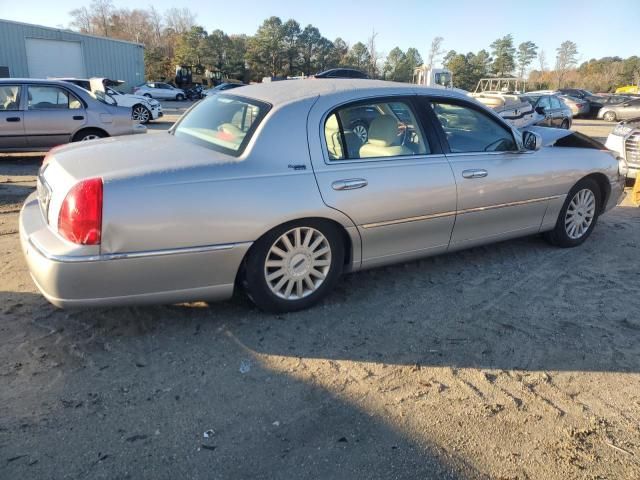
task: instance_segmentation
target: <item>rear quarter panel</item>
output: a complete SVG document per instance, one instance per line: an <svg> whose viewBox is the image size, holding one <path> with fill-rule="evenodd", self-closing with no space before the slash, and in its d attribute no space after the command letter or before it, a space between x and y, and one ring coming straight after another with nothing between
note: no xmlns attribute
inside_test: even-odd
<svg viewBox="0 0 640 480"><path fill-rule="evenodd" d="M345 216L325 206L321 199L310 162L306 133L306 117L314 98L270 111L258 128L243 155L233 161L215 162L218 152L202 148L203 155L211 155L211 165L187 166L188 159L181 159L179 150L175 150L175 168L127 177L105 178L104 196L102 253L133 252L254 241L273 227L291 220L308 217L331 218L347 228L355 228ZM299 169L288 168L296 164ZM141 155L145 152L131 152Z"/></svg>

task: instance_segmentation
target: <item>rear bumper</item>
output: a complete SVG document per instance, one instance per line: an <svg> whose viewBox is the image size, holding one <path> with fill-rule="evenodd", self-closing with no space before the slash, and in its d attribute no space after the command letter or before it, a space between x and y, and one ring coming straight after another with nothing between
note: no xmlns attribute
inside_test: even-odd
<svg viewBox="0 0 640 480"><path fill-rule="evenodd" d="M136 252L112 254L81 255L50 253L57 248L46 249L42 244L68 243L48 228L42 216L36 196L32 194L25 203L20 214L20 236L21 246L31 275L37 287L50 302L59 307L95 307L152 304L165 304L199 300L224 300L233 294L236 273L251 243L243 243L147 252Z"/></svg>

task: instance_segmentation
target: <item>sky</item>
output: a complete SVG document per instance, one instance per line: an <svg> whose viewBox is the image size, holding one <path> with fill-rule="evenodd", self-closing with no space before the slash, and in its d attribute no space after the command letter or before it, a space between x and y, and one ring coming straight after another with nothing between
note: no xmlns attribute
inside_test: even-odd
<svg viewBox="0 0 640 480"><path fill-rule="evenodd" d="M153 4L160 12L172 7L187 7L197 13L197 20L208 32L219 28L227 33L253 34L264 19L270 16L279 16L283 21L290 18L297 20L303 27L310 23L317 27L324 36L332 40L339 36L351 44L361 40L364 44L374 29L377 34L377 49L385 55L397 45L404 50L415 46L425 58L432 38L436 36L444 37L443 49L467 53L489 47L494 39L513 33L515 45L529 39L545 50L548 66L552 66L558 45L566 39L577 43L580 61L607 56L627 57L640 54L638 35L640 31L640 0L616 0L610 4L616 8L606 9L604 1L578 0L563 1L539 0L531 2L492 0L487 2L462 0L432 2L408 0L400 1L323 0L319 1L245 0L236 3L223 1L195 0L179 3L174 0L154 0ZM90 4L90 0L30 0L21 4L13 0L0 0L0 18L55 27L68 27L70 21L69 10ZM152 3L114 0L115 7L144 8Z"/></svg>

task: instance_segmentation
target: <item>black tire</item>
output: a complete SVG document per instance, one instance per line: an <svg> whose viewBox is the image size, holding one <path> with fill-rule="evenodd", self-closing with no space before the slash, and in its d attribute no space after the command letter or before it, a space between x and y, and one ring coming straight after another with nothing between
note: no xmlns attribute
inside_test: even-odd
<svg viewBox="0 0 640 480"><path fill-rule="evenodd" d="M556 246L564 248L572 248L580 245L589 237L597 222L600 212L602 203L602 194L596 181L590 178L585 178L580 181L571 189L559 214L556 225L553 230L545 233L545 239L550 243ZM572 201L577 194L585 189L591 191L595 198L595 211L591 223L585 232L578 238L572 238L567 231L566 221L567 217L567 211Z"/></svg>
<svg viewBox="0 0 640 480"><path fill-rule="evenodd" d="M132 107L132 119L139 121L143 124L147 124L152 118L152 114L150 110L141 104L137 104ZM135 118L137 116L140 118Z"/></svg>
<svg viewBox="0 0 640 480"><path fill-rule="evenodd" d="M561 124L561 126L560 128L567 130L570 128L570 123L568 119L564 119Z"/></svg>
<svg viewBox="0 0 640 480"><path fill-rule="evenodd" d="M72 142L87 141L93 140L95 139L104 138L108 136L106 133L98 129L89 128L78 131L73 137Z"/></svg>
<svg viewBox="0 0 640 480"><path fill-rule="evenodd" d="M275 228L259 239L252 247L247 256L244 267L242 283L248 296L259 309L275 313L297 311L311 307L325 297L334 287L342 273L345 255L343 238L339 228L329 221L318 219L290 222ZM285 299L275 294L267 282L265 263L272 247L283 235L299 227L314 229L322 234L327 241L330 248L331 259L328 271L324 279L317 289L298 299Z"/></svg>
<svg viewBox="0 0 640 480"><path fill-rule="evenodd" d="M617 119L616 113L612 111L608 111L604 113L603 118L605 121L610 122L615 122Z"/></svg>
<svg viewBox="0 0 640 480"><path fill-rule="evenodd" d="M183 101L185 98L186 97L182 94L177 94L176 97L176 101Z"/></svg>

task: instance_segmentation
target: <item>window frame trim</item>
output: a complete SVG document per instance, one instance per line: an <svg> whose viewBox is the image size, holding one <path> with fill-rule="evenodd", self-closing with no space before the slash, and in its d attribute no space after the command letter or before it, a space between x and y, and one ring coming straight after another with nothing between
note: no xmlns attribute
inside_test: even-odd
<svg viewBox="0 0 640 480"><path fill-rule="evenodd" d="M523 152L522 146L516 137L513 128L497 115L492 115L491 112L484 111L484 108L466 100L448 96L426 95L420 95L420 99L424 104L425 108L423 110L429 114L430 120L437 134L443 152L447 157L458 156L499 155L519 153ZM501 151L465 152L452 152L443 127L436 114L431 106L431 102L442 102L465 107L474 110L482 115L498 124L508 132L511 136L516 148L515 150Z"/></svg>
<svg viewBox="0 0 640 480"><path fill-rule="evenodd" d="M442 157L444 153L441 148L440 142L434 132L426 129L425 117L424 112L420 110L420 106L417 94L400 93L381 96L377 95L356 99L347 100L331 107L321 118L319 127L320 133L320 137L324 163L329 166L347 164L379 162L396 162L414 159L427 158ZM418 127L421 131L423 138L427 140L430 149L429 153L409 155L382 157L372 157L351 159L347 158L330 160L325 131L327 119L339 110L347 107L356 107L362 105L367 105L373 103L389 103L391 102L404 102L411 108ZM343 150L346 151L346 140L344 136L344 130L340 116L336 116L339 125L341 141L343 144Z"/></svg>

